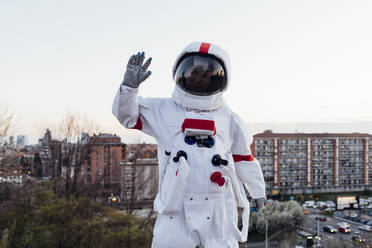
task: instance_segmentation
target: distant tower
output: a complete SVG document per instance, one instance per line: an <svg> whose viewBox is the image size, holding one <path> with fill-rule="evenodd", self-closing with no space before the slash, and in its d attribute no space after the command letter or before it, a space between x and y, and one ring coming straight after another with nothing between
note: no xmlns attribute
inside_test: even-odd
<svg viewBox="0 0 372 248"><path fill-rule="evenodd" d="M9 145L12 146L14 145L14 136L10 136L9 141Z"/></svg>
<svg viewBox="0 0 372 248"><path fill-rule="evenodd" d="M44 137L42 143L45 144L49 144L49 143L52 139L52 134L50 130L48 129L46 129L46 131L44 135Z"/></svg>
<svg viewBox="0 0 372 248"><path fill-rule="evenodd" d="M17 145L22 146L24 146L28 144L28 140L26 135L18 135L17 138Z"/></svg>

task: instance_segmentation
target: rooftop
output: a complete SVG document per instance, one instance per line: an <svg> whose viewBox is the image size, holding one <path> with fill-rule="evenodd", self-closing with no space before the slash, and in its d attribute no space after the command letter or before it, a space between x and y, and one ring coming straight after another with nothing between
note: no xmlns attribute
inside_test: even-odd
<svg viewBox="0 0 372 248"><path fill-rule="evenodd" d="M301 138L372 138L372 134L362 133L274 133L269 131L265 131L265 132L254 135L254 139L261 138L279 138L283 139L296 138L296 139Z"/></svg>

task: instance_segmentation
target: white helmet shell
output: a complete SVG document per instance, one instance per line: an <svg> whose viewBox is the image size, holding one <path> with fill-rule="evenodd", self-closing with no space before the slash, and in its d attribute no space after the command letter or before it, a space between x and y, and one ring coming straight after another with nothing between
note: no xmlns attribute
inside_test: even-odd
<svg viewBox="0 0 372 248"><path fill-rule="evenodd" d="M175 88L172 94L172 99L178 104L184 107L193 109L202 110L212 110L217 109L224 104L224 100L222 95L224 91L228 88L231 76L231 66L229 56L226 51L217 45L209 43L203 42L193 42L186 47L179 55L176 60L173 66L172 75L173 79L177 68L176 67L179 61L185 54L190 53L196 53L209 54L214 56L220 59L223 63L226 71L227 79L226 87L220 92L213 95L205 96L197 96L189 93L180 88L176 83Z"/></svg>
<svg viewBox="0 0 372 248"><path fill-rule="evenodd" d="M230 79L231 72L231 68L230 59L228 53L218 45L204 42L193 42L184 48L177 58L173 66L172 73L172 78L174 77L176 69L177 64L178 64L180 59L186 54L191 53L199 53L212 55L220 59L224 64L224 66L226 70L227 80L227 84L224 90L222 91L225 91L228 87Z"/></svg>

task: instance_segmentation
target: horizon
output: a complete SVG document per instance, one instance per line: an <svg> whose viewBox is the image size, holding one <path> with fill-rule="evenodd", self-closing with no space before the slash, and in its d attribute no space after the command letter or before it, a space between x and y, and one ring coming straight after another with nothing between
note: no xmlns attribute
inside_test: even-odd
<svg viewBox="0 0 372 248"><path fill-rule="evenodd" d="M351 123L343 122L335 123L329 122L330 123L322 122L294 122L292 123L246 123L246 125L251 134L254 135L270 130L274 133L287 133L308 134L312 133L329 134L347 134L356 133L372 135L372 131L370 127L372 127L372 122L355 122ZM134 144L141 143L156 144L156 140L150 136L136 130L124 129L120 132L124 134L112 132L99 131L97 134L102 133L102 134L106 133L116 135L121 138L123 143ZM26 135L28 139L28 145L33 145L37 144L39 139L44 136L34 136L21 133L18 133L13 135L8 135L8 140L10 136L16 137L19 135ZM52 132L52 138L53 136L53 130Z"/></svg>

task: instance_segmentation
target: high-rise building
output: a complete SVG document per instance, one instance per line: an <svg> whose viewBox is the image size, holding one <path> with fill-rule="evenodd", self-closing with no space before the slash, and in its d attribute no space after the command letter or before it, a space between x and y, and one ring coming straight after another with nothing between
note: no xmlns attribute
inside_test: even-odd
<svg viewBox="0 0 372 248"><path fill-rule="evenodd" d="M28 145L28 137L25 135L18 135L17 138L17 145L20 146L24 146Z"/></svg>
<svg viewBox="0 0 372 248"><path fill-rule="evenodd" d="M59 141L52 138L52 132L47 128L43 138L39 139L39 151L35 153L32 168L33 174L39 177L49 178L54 177L60 177L62 172L62 151L63 143ZM17 140L18 142L18 137Z"/></svg>
<svg viewBox="0 0 372 248"><path fill-rule="evenodd" d="M327 192L360 191L368 189L372 189L372 135L368 134L352 133L340 133L336 134L326 133L274 133L270 131L266 131L263 133L255 134L252 149L255 157L260 161L265 179L268 193L277 192L284 194Z"/></svg>
<svg viewBox="0 0 372 248"><path fill-rule="evenodd" d="M9 145L12 146L14 145L14 136L10 136L9 141Z"/></svg>

